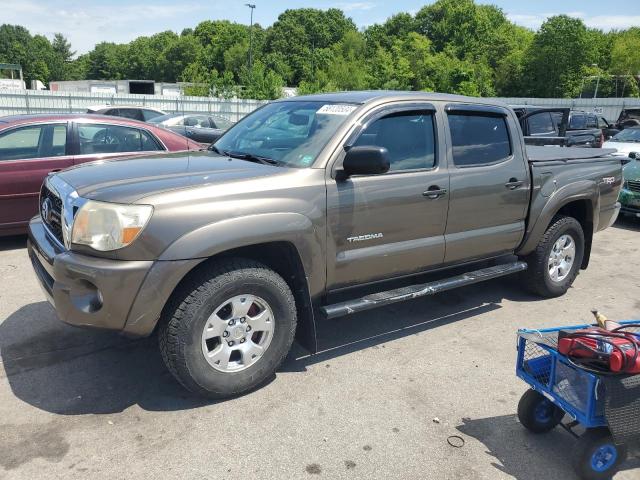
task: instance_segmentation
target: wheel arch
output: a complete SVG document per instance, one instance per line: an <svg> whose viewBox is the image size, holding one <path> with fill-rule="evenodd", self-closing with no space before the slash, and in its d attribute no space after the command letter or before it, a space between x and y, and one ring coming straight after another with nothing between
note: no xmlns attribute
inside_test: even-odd
<svg viewBox="0 0 640 480"><path fill-rule="evenodd" d="M191 281L204 271L211 270L213 265L223 259L234 258L242 258L260 262L280 275L287 283L291 289L296 303L298 322L296 338L300 344L312 353L317 352L316 337L315 316L308 283L308 274L302 261L301 254L293 243L288 240L257 243L220 251L208 257L187 261L178 260L159 262L163 265L172 264L179 265L184 263L184 267L178 279L171 284L164 301L158 306L155 314L145 316L141 319L130 313L124 332L133 335L147 335L153 332L157 326L159 319L167 309L174 305L182 286ZM155 282L164 276L158 273L151 281ZM140 305L139 310L144 309L144 305Z"/></svg>
<svg viewBox="0 0 640 480"><path fill-rule="evenodd" d="M597 186L591 182L586 186L582 181L564 188L570 191L557 191L563 195L553 195L542 208L534 224L529 231L520 247L515 251L519 255L527 255L533 251L546 231L553 222L556 215L565 215L576 219L583 229L585 242L583 259L581 265L581 269L586 269L589 263L594 229L598 223L599 201L599 196L597 192Z"/></svg>

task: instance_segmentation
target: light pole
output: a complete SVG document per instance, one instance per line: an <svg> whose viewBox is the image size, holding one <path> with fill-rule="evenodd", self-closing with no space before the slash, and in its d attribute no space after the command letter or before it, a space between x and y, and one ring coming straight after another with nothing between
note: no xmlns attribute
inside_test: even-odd
<svg viewBox="0 0 640 480"><path fill-rule="evenodd" d="M253 13L256 6L255 4L246 3L245 6L249 7L251 11L250 18L250 37L249 58L249 66L250 74L252 77L252 41L253 19Z"/></svg>

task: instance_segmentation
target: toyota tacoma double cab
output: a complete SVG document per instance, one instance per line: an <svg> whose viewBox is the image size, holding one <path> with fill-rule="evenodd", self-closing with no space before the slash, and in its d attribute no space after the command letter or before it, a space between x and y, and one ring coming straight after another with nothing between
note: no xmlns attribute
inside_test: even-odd
<svg viewBox="0 0 640 480"><path fill-rule="evenodd" d="M528 290L545 297L562 296L589 262L593 235L615 221L620 207L617 201L622 182L621 161L608 150L525 146L517 116L511 108L492 100L423 92L351 92L296 97L267 104L233 126L209 150L86 164L50 175L42 186L39 215L30 221L28 251L44 292L62 320L73 325L116 330L131 336L147 336L156 332L166 366L187 389L212 397L232 396L253 389L274 375L296 338L313 353L317 351L315 322L510 274L519 274Z"/></svg>

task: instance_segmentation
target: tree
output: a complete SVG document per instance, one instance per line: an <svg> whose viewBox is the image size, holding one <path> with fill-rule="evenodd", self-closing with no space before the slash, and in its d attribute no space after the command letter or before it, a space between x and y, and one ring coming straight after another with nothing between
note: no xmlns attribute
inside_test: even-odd
<svg viewBox="0 0 640 480"><path fill-rule="evenodd" d="M245 66L240 77L244 88L239 94L244 98L273 100L281 97L284 84L284 80L272 70L267 69L261 61L257 60L253 64L252 70Z"/></svg>
<svg viewBox="0 0 640 480"><path fill-rule="evenodd" d="M52 52L52 56L49 67L51 80L70 80L72 71L71 67L72 59L76 52L72 50L70 42L60 33L55 33L53 40L51 43Z"/></svg>
<svg viewBox="0 0 640 480"><path fill-rule="evenodd" d="M103 42L96 45L92 51L88 55L87 76L89 79L110 80L115 80L124 78L125 64L125 58L131 59L126 55L129 53L126 45L120 45L113 43Z"/></svg>
<svg viewBox="0 0 640 480"><path fill-rule="evenodd" d="M348 30L356 31L356 27L352 20L345 17L343 12L337 9L322 10L307 8L304 9L288 10L281 14L267 33L265 41L265 49L267 53L274 53L283 55L287 60L291 75L284 79L294 85L305 79L309 79L309 70L314 69L310 65L310 60L314 58L315 52L329 49L336 43L340 41Z"/></svg>
<svg viewBox="0 0 640 480"><path fill-rule="evenodd" d="M529 95L545 97L570 97L579 92L584 73L584 68L590 66L595 57L593 45L589 41L589 36L586 28L582 20L563 15L548 18L536 34L528 50L525 69Z"/></svg>
<svg viewBox="0 0 640 480"><path fill-rule="evenodd" d="M488 58L490 64L494 64L497 56L504 54L503 48L504 38L499 36L500 30L508 21L501 9L494 6L478 5L472 0L439 0L431 5L423 7L416 15L417 31L429 38L436 52L441 52L448 48L450 52L460 59L469 58L473 59Z"/></svg>
<svg viewBox="0 0 640 480"><path fill-rule="evenodd" d="M618 34L613 42L611 53L611 72L618 75L640 75L640 27L633 27L626 31Z"/></svg>

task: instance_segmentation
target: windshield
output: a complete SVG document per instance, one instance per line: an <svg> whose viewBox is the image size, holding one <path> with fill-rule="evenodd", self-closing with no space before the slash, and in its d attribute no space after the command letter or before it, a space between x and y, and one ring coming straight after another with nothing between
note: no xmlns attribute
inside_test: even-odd
<svg viewBox="0 0 640 480"><path fill-rule="evenodd" d="M183 118L183 115L173 114L168 114L164 115L158 116L146 121L149 123L158 124L162 124L167 126L171 126L180 125Z"/></svg>
<svg viewBox="0 0 640 480"><path fill-rule="evenodd" d="M623 130L611 138L610 141L617 142L640 142L640 129L636 128L630 128Z"/></svg>
<svg viewBox="0 0 640 480"><path fill-rule="evenodd" d="M286 101L269 104L246 117L239 122L214 144L216 151L267 158L288 166L302 168L311 166L329 140L343 123L349 114L356 109L357 105L331 103L316 101Z"/></svg>

